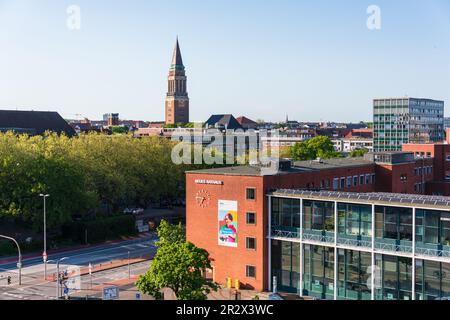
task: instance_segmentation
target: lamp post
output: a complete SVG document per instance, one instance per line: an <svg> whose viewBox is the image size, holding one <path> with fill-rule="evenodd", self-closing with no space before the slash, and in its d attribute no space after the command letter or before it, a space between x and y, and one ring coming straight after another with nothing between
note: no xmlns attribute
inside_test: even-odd
<svg viewBox="0 0 450 320"><path fill-rule="evenodd" d="M64 261L65 260L69 259L68 257L64 257L60 259L55 261L56 260L50 260L47 262L56 262L57 267L56 274L56 300L59 300L60 296L60 289L59 285L60 277L59 279L60 262Z"/></svg>
<svg viewBox="0 0 450 320"><path fill-rule="evenodd" d="M129 279L131 278L131 274L130 259L130 251L128 251L128 273Z"/></svg>
<svg viewBox="0 0 450 320"><path fill-rule="evenodd" d="M14 238L6 236L0 235L0 238L2 238L13 241L17 247L18 251L18 261L17 265L19 273L19 285L23 284L22 283L21 280L22 276L21 278L22 261L22 257L20 247L18 243Z"/></svg>
<svg viewBox="0 0 450 320"><path fill-rule="evenodd" d="M47 254L46 233L46 198L50 196L49 194L40 194L40 197L42 197L44 202L44 249L43 253L44 269L44 275L45 281L47 278Z"/></svg>

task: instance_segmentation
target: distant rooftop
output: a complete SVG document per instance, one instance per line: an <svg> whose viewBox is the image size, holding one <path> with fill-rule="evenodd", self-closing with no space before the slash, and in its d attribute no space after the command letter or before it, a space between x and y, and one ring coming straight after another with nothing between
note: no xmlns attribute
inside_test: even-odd
<svg viewBox="0 0 450 320"><path fill-rule="evenodd" d="M70 137L76 135L76 133L72 127L56 112L32 111L2 110L0 110L0 132L6 132L11 131L18 134L41 135L48 131L54 132L59 134L64 133Z"/></svg>
<svg viewBox="0 0 450 320"><path fill-rule="evenodd" d="M392 193L355 193L343 192L321 191L310 191L291 189L281 189L270 192L270 195L284 197L293 197L315 199L325 199L335 201L343 201L348 200L355 202L382 204L395 204L405 206L417 206L436 207L443 209L450 210L450 197L423 195L400 194Z"/></svg>

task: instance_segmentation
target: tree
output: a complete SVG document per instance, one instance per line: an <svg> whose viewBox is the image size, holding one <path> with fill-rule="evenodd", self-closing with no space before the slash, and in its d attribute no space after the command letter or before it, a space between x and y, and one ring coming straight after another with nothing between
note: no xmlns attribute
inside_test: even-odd
<svg viewBox="0 0 450 320"><path fill-rule="evenodd" d="M145 275L140 277L136 284L137 288L143 293L148 294L158 299L162 298L161 290L165 288L170 288L175 294L178 300L206 300L208 295L212 290L217 291L218 285L204 277L206 270L211 268L209 253L205 250L197 247L193 244L185 241L185 237L181 225L175 226L171 226L166 222L162 222L158 230L159 241L157 254L152 262L149 270Z"/></svg>
<svg viewBox="0 0 450 320"><path fill-rule="evenodd" d="M349 157L353 158L358 157L362 157L367 153L370 151L366 149L356 149L358 150L353 150L349 155Z"/></svg>
<svg viewBox="0 0 450 320"><path fill-rule="evenodd" d="M290 156L295 160L305 161L306 160L315 160L318 158L324 159L337 158L343 157L341 153L335 151L332 141L327 137L323 136L319 136L312 139L295 144L290 150Z"/></svg>
<svg viewBox="0 0 450 320"><path fill-rule="evenodd" d="M186 241L185 234L184 230L181 224L181 223L177 225L173 225L169 224L166 220L162 220L158 229L158 233L159 241L157 244L159 246L163 246L167 244L180 243L182 243Z"/></svg>
<svg viewBox="0 0 450 320"><path fill-rule="evenodd" d="M129 128L126 126L112 126L111 129L113 134L127 134L129 132Z"/></svg>

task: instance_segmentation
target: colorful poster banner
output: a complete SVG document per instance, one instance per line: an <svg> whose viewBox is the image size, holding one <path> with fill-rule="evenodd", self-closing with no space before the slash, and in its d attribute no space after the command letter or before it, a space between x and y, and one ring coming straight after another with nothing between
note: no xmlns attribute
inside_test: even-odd
<svg viewBox="0 0 450 320"><path fill-rule="evenodd" d="M218 205L218 213L219 227L218 238L220 246L235 247L235 249L238 245L238 224L237 215L238 205L237 201L231 201L219 200Z"/></svg>

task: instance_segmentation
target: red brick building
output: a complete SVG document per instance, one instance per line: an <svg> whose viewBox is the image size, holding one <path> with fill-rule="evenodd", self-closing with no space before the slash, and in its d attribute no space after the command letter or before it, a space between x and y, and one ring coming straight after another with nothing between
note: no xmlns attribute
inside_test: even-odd
<svg viewBox="0 0 450 320"><path fill-rule="evenodd" d="M363 158L294 162L282 161L279 171L275 174L268 174L260 167L254 166L232 167L187 172L186 183L186 210L187 240L206 250L211 254L213 268L212 273L213 280L224 285L227 278L238 279L245 287L260 290L269 289L268 246L266 239L268 235L268 207L267 194L276 189L293 189L322 190L364 193L383 192L396 193L423 194L438 191L445 195L450 195L450 191L447 187L443 174L448 168L450 157L450 146L445 145L425 146L404 146L414 152L389 152L370 154ZM431 153L430 158L420 158L414 156L421 151ZM222 235L222 230L226 230L228 241Z"/></svg>
<svg viewBox="0 0 450 320"><path fill-rule="evenodd" d="M422 161L432 163L433 169L433 173L426 185L426 194L450 196L450 144L407 144L403 145L403 151L408 152L413 152L418 162Z"/></svg>
<svg viewBox="0 0 450 320"><path fill-rule="evenodd" d="M168 91L165 104L166 108L165 112L166 124L189 123L189 99L187 91L187 78L185 72L185 67L184 67L179 43L177 38L168 78Z"/></svg>

